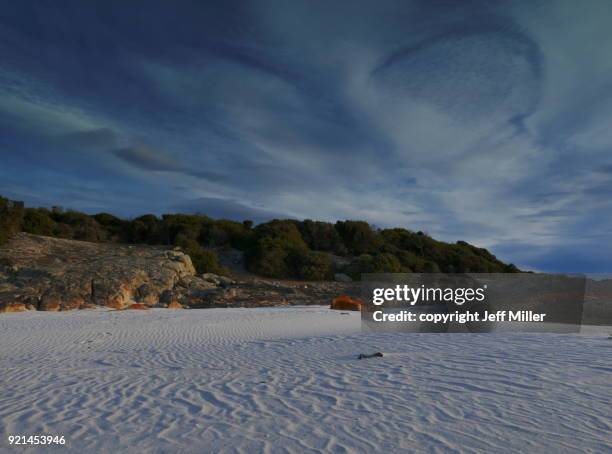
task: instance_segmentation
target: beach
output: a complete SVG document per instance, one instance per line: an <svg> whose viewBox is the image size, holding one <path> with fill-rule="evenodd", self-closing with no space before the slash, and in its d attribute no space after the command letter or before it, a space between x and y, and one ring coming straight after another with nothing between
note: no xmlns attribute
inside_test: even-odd
<svg viewBox="0 0 612 454"><path fill-rule="evenodd" d="M443 334L361 333L360 313L336 311L320 306L282 308L118 311L103 309L52 313L32 311L0 315L0 422L0 452L48 452L49 447L10 447L7 435L64 435L67 444L51 448L60 452L293 452L298 453L321 452L604 452L611 449L612 367L612 340L600 332L577 335ZM359 353L383 352L385 356L358 360Z"/></svg>

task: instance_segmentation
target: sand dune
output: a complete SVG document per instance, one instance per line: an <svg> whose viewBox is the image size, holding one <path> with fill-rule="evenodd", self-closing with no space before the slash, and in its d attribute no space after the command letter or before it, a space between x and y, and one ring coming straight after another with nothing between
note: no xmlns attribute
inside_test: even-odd
<svg viewBox="0 0 612 454"><path fill-rule="evenodd" d="M612 341L601 335L571 335L361 334L358 312L344 314L319 307L125 312L100 310L62 313L10 313L0 317L0 436L0 451L15 452L7 443L7 434L61 434L68 441L62 452L367 452L605 452L610 450L612 394ZM357 353L384 351L386 357L357 361ZM35 447L19 451L36 452Z"/></svg>

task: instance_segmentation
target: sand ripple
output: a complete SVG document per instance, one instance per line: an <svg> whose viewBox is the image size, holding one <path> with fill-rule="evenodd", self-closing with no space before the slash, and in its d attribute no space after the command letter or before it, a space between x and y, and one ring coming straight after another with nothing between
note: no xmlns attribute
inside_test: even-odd
<svg viewBox="0 0 612 454"><path fill-rule="evenodd" d="M129 312L93 311L62 313L6 314L0 318L0 436L0 451L7 450L6 434L64 434L68 442L63 452L375 452L610 452L612 393L612 342L603 336L517 336L446 334L360 334L358 314L345 315L317 307L299 308L237 309ZM385 358L356 361L358 352L385 351Z"/></svg>

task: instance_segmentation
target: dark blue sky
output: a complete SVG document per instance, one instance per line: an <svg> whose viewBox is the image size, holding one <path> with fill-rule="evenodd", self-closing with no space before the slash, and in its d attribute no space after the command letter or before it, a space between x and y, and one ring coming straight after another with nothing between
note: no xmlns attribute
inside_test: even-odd
<svg viewBox="0 0 612 454"><path fill-rule="evenodd" d="M469 1L193 1L80 1L44 2L4 0L0 9L0 194L41 206L60 205L89 212L107 211L126 216L174 211L204 212L214 217L262 220L277 216L328 220L365 219L379 226L404 226L451 242L461 239L492 249L502 259L533 270L603 272L612 270L612 1L541 1L509 2Z"/></svg>

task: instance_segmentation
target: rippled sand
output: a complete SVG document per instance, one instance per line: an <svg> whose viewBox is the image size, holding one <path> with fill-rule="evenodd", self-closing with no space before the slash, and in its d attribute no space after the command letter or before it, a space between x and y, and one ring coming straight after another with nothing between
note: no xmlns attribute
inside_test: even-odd
<svg viewBox="0 0 612 454"><path fill-rule="evenodd" d="M611 451L612 341L602 334L578 335L361 334L358 313L342 313L319 307L295 308L122 311L99 310L61 313L32 312L0 315L0 451L18 452L8 447L7 434L60 434L68 441L62 452L320 452L606 452ZM358 353L385 352L385 357L357 361Z"/></svg>

